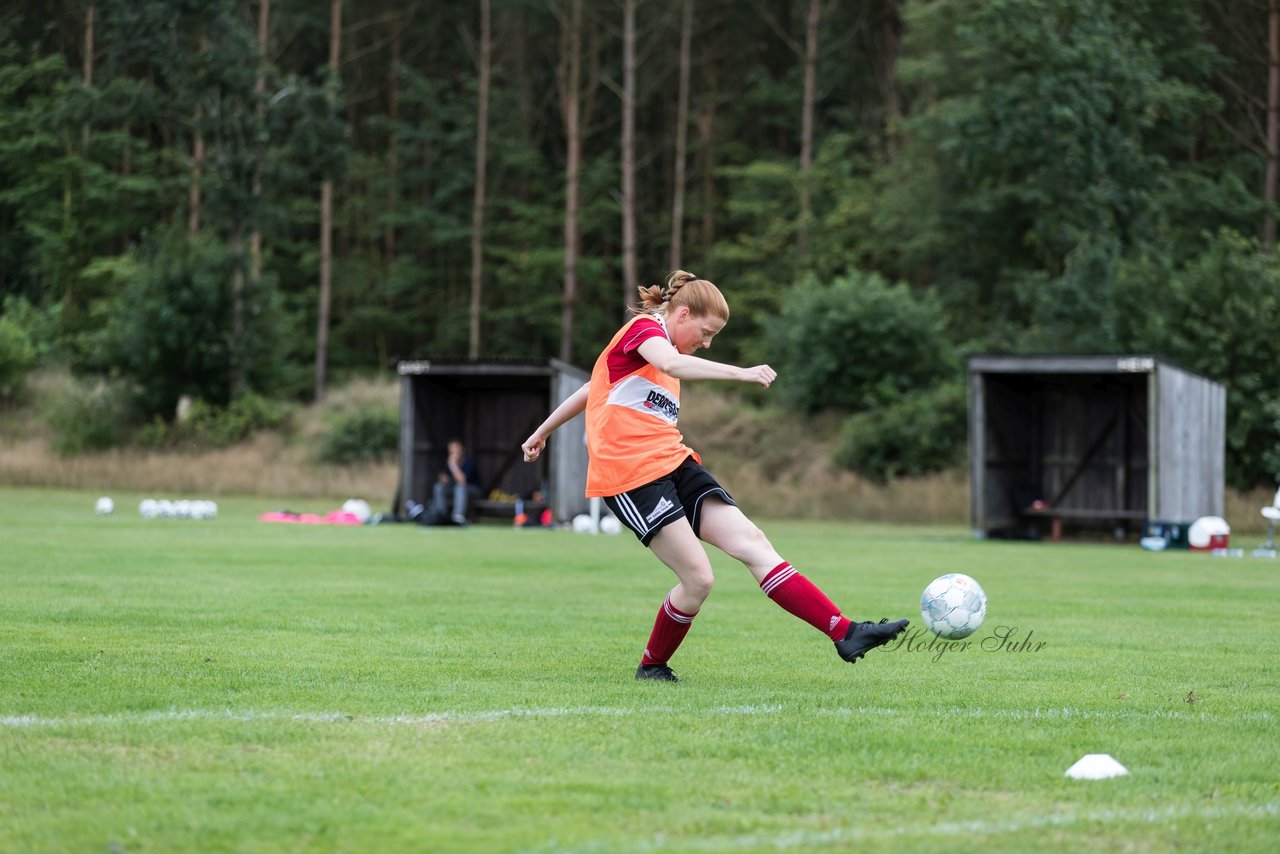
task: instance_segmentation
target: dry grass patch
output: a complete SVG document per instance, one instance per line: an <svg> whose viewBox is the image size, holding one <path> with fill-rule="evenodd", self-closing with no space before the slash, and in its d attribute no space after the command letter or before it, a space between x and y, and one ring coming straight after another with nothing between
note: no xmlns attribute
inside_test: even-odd
<svg viewBox="0 0 1280 854"><path fill-rule="evenodd" d="M161 494L215 496L235 494L365 496L376 505L391 498L399 476L395 462L357 466L323 466L311 461L309 450L276 434L257 434L248 441L232 447L202 451L167 452L120 449L68 457L51 452L42 439L24 439L0 445L0 482L12 485L36 485L90 489L114 489Z"/></svg>
<svg viewBox="0 0 1280 854"><path fill-rule="evenodd" d="M833 414L822 414L802 419L776 410L751 408L729 394L705 387L691 390L682 402L681 425L688 443L702 454L704 461L749 513L777 517L851 519L964 525L968 518L968 486L966 473L956 470L920 478L902 479L881 487L837 466L832 459L842 419Z"/></svg>
<svg viewBox="0 0 1280 854"><path fill-rule="evenodd" d="M399 475L395 461L348 466L325 465L316 462L316 445L336 413L376 407L394 411L398 407L399 382L394 378L353 380L333 390L323 403L302 408L295 420L298 429L294 435L260 432L244 442L225 448L190 447L172 450L117 449L71 456L60 455L49 448L48 429L41 420L42 402L65 390L70 378L65 372L43 371L31 376L23 405L6 407L0 414L0 483L25 486L47 486L100 490L117 489L164 495L222 496L231 494L360 496L379 507L391 501Z"/></svg>

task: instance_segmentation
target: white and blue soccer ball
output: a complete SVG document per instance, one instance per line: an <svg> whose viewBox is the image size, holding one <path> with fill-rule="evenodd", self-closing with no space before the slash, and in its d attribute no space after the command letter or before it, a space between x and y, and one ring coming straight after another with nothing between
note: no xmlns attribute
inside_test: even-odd
<svg viewBox="0 0 1280 854"><path fill-rule="evenodd" d="M979 584L971 577L958 573L948 573L935 579L926 587L921 598L921 613L924 624L937 635L946 639L962 639L974 633L984 621L987 608L987 596Z"/></svg>

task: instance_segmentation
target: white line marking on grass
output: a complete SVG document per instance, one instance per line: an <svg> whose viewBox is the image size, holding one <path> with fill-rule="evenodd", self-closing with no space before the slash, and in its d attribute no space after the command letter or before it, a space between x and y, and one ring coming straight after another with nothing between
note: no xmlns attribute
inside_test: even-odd
<svg viewBox="0 0 1280 854"><path fill-rule="evenodd" d="M913 837L944 837L964 839L972 835L993 836L1082 824L1112 824L1121 823L1158 824L1180 819L1267 818L1280 817L1280 803L1222 807L1198 807L1178 806L1159 809L1114 809L1032 815L1001 821L952 821L926 825L902 825L890 827L846 828L839 827L819 831L802 830L771 834L742 834L734 836L668 839L665 834L621 848L616 840L599 840L572 847L559 846L553 843L535 850L571 854L589 854L600 851L625 851L652 852L668 850L730 851L744 849L807 849L831 844Z"/></svg>
<svg viewBox="0 0 1280 854"><path fill-rule="evenodd" d="M238 722L281 721L307 723L353 723L383 725L417 725L455 723L481 723L505 720L574 717L626 717L653 714L669 715L687 713L727 716L756 716L781 711L782 707L760 705L689 710L672 707L582 707L520 708L492 710L427 712L422 714L367 715L338 712L293 712L285 710L162 710L56 717L29 715L0 716L0 728L18 729L25 728L125 724L141 724L183 721L233 721Z"/></svg>
<svg viewBox="0 0 1280 854"><path fill-rule="evenodd" d="M0 716L0 729L122 724L143 724L193 720L208 721L283 721L313 724L334 723L353 723L383 725L413 725L482 723L509 720L576 717L588 718L663 715L757 716L775 714L786 710L781 704L726 706L703 709L669 706L520 708L489 710L425 712L420 714L368 715L339 712L297 712L285 710L242 710L178 709L65 716L14 715ZM848 708L803 710L806 715L899 717L908 714L925 718L1015 720L1111 719L1120 720L1170 720L1183 722L1272 721L1276 716L1268 711L1210 713L1202 712L1076 709L1071 707L1039 708L1026 710L945 708L933 711L892 707L859 706Z"/></svg>

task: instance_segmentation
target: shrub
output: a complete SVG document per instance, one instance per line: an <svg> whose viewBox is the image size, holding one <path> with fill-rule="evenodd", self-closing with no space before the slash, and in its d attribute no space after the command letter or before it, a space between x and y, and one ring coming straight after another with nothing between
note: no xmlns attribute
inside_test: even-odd
<svg viewBox="0 0 1280 854"><path fill-rule="evenodd" d="M84 334L81 345L91 356L90 365L128 378L136 388L141 413L169 417L183 393L220 405L228 405L233 376L239 371L248 388L272 394L282 378L281 351L291 326L270 279L246 283L242 292L244 328L239 336L232 336L232 300L230 286L235 260L222 242L173 230L159 234L125 256L94 261L85 271L85 278L101 281L100 287L116 295L95 307L105 321L100 331Z"/></svg>
<svg viewBox="0 0 1280 854"><path fill-rule="evenodd" d="M385 459L394 456L398 450L400 431L399 416L395 411L377 408L362 408L341 415L335 418L330 429L321 440L319 454L321 461L333 464L348 464Z"/></svg>
<svg viewBox="0 0 1280 854"><path fill-rule="evenodd" d="M7 316L0 316L0 399L5 399L14 395L22 385L27 373L36 361L36 351L30 338L22 327Z"/></svg>
<svg viewBox="0 0 1280 854"><path fill-rule="evenodd" d="M126 388L118 383L73 381L52 396L45 418L53 432L52 447L61 454L70 455L103 450L118 445L126 434L133 419L132 399Z"/></svg>
<svg viewBox="0 0 1280 854"><path fill-rule="evenodd" d="M1277 479L1280 479L1280 440L1271 445L1269 449L1264 452L1263 459L1263 467ZM1265 417L1269 422L1273 435L1280 436L1280 398L1268 402L1265 407Z"/></svg>
<svg viewBox="0 0 1280 854"><path fill-rule="evenodd" d="M185 420L168 424L158 417L137 432L134 437L137 444L150 447L175 446L198 448L218 448L230 446L248 438L255 432L263 430L277 430L288 426L294 410L287 404L270 400L251 393L236 399L224 407L213 406L202 400L195 400Z"/></svg>
<svg viewBox="0 0 1280 854"><path fill-rule="evenodd" d="M884 483L897 477L922 475L952 467L962 459L967 432L967 408L965 386L959 382L943 384L907 397L882 409L855 414L846 421L836 456L837 463L877 483Z"/></svg>
<svg viewBox="0 0 1280 854"><path fill-rule="evenodd" d="M772 343L779 371L786 379L779 387L786 399L808 413L832 406L856 413L892 403L916 389L936 384L955 361L947 338L941 308L931 296L918 298L903 284L890 285L877 274L854 272L823 286L811 279L789 293L778 321L773 326Z"/></svg>

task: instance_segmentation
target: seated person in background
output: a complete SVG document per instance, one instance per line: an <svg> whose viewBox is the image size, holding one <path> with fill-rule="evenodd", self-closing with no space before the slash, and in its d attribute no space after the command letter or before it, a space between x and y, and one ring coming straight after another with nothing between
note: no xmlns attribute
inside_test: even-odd
<svg viewBox="0 0 1280 854"><path fill-rule="evenodd" d="M466 451L462 442L457 438L448 440L446 464L445 469L440 472L433 490L433 511L440 516L450 512L452 520L459 525L467 524L467 505L471 497L480 497L480 490L478 472L474 461ZM451 493L452 507L447 506Z"/></svg>

